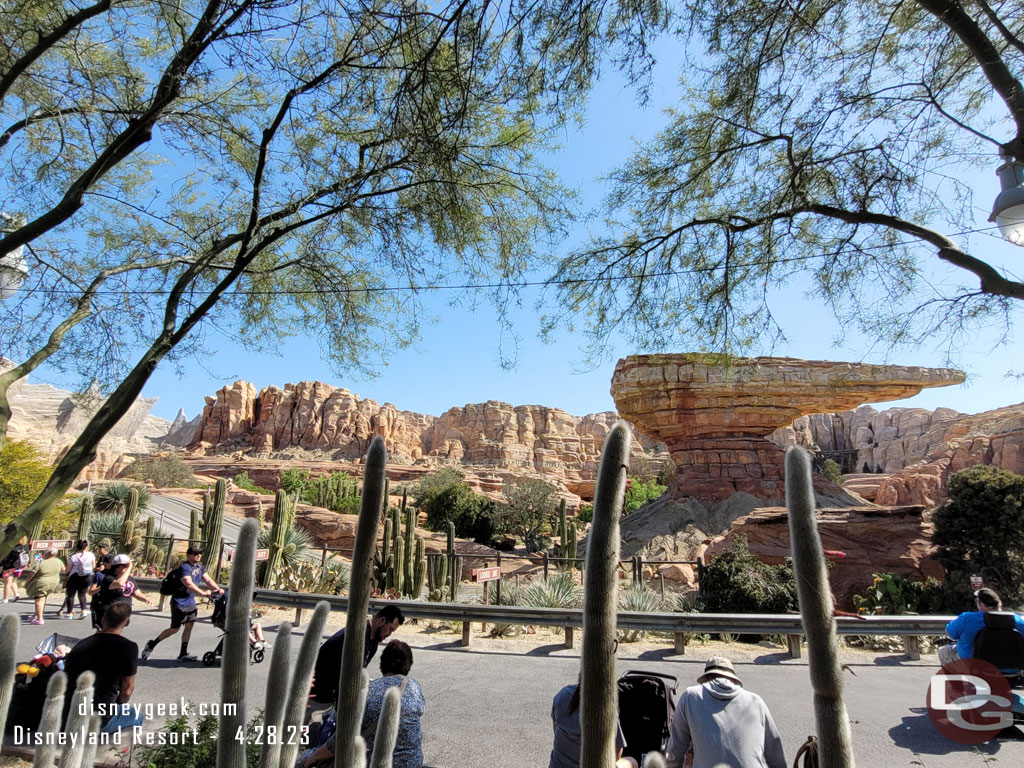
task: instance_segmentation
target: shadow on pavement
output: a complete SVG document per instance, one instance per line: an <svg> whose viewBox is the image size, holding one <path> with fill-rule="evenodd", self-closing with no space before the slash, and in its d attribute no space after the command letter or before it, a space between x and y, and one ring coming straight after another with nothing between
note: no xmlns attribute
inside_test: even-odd
<svg viewBox="0 0 1024 768"><path fill-rule="evenodd" d="M910 754L925 755L947 755L957 753L991 755L997 754L1000 748L1000 740L994 739L975 745L961 744L951 741L938 732L929 718L926 710L922 707L909 710L914 714L903 717L900 724L890 728L889 734L894 746L907 750Z"/></svg>
<svg viewBox="0 0 1024 768"><path fill-rule="evenodd" d="M528 651L525 655L530 656L548 656L558 651L562 651L567 650L563 642L536 647Z"/></svg>

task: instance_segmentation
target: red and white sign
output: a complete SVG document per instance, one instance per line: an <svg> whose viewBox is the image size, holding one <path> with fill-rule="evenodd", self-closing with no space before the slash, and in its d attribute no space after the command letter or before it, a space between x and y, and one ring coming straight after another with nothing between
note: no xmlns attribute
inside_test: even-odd
<svg viewBox="0 0 1024 768"><path fill-rule="evenodd" d="M32 540L30 546L30 550L69 549L73 546L73 540L69 539L62 539L60 540Z"/></svg>
<svg viewBox="0 0 1024 768"><path fill-rule="evenodd" d="M476 568L472 570L472 580L475 582L486 582L498 580L501 578L500 568L496 567L490 567L486 568Z"/></svg>
<svg viewBox="0 0 1024 768"><path fill-rule="evenodd" d="M263 561L269 559L269 549L255 549L255 561Z"/></svg>

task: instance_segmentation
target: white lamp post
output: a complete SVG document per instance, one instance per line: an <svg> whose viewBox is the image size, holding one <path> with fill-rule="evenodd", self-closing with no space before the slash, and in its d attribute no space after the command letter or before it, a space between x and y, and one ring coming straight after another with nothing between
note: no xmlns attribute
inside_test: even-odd
<svg viewBox="0 0 1024 768"><path fill-rule="evenodd" d="M29 275L24 254L24 247L20 246L13 251L0 256L0 301L6 300L15 294ZM17 217L0 212L0 231L11 231L25 223Z"/></svg>
<svg viewBox="0 0 1024 768"><path fill-rule="evenodd" d="M1004 239L1018 246L1024 246L1024 165L1013 158L1007 151L1002 153L1003 163L996 172L1001 184L1001 191L995 199L990 220L996 223Z"/></svg>

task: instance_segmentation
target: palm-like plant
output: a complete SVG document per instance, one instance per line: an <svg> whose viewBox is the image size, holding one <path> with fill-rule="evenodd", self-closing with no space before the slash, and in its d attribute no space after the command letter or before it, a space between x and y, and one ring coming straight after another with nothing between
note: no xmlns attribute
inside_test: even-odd
<svg viewBox="0 0 1024 768"><path fill-rule="evenodd" d="M306 560L313 546L313 541L310 535L303 529L292 526L285 531L281 560L281 567L288 567L296 565L300 562ZM271 529L262 529L258 536L258 547L269 549L273 543Z"/></svg>
<svg viewBox="0 0 1024 768"><path fill-rule="evenodd" d="M147 486L120 482L114 482L103 486L96 490L94 496L94 507L99 512L115 512L123 514L128 504L129 495L132 489L137 490L139 495L139 511L146 511L153 495ZM119 530L120 523L112 530Z"/></svg>

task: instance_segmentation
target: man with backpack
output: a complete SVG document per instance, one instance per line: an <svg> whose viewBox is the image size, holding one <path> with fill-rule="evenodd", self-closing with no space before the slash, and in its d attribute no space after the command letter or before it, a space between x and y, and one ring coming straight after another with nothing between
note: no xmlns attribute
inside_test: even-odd
<svg viewBox="0 0 1024 768"><path fill-rule="evenodd" d="M784 752L778 729L764 701L755 693L745 690L730 661L722 657L713 657L706 663L704 674L698 678L698 685L687 688L678 701L670 728L670 736L666 757L666 768L676 768L692 764L693 768L716 768L720 766L742 766L746 768L786 768ZM692 752L692 763L683 762Z"/></svg>
<svg viewBox="0 0 1024 768"><path fill-rule="evenodd" d="M187 662L199 661L198 657L189 654L187 648L197 613L195 595L204 596L224 592L206 572L201 563L202 551L199 547L189 546L186 555L186 561L168 574L161 586L160 593L171 596L171 625L154 639L147 642L141 654L142 661L148 660L156 646L163 640L175 634L184 626L178 661ZM209 586L208 590L202 588L202 582Z"/></svg>

